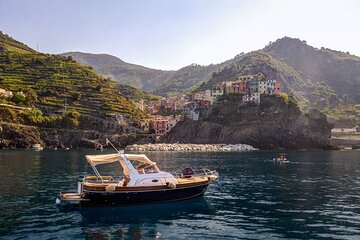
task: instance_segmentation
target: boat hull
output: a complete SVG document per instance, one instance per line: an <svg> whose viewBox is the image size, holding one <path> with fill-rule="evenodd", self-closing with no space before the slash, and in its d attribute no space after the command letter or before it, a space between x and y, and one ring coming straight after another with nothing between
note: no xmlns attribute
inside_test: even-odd
<svg viewBox="0 0 360 240"><path fill-rule="evenodd" d="M178 201L198 197L203 196L207 188L208 184L204 184L195 186L171 189L171 188L155 190L133 191L115 191L111 192L101 191L92 191L84 190L83 195L83 199L87 201L80 201L80 205L118 205L131 204L154 203L159 202Z"/></svg>

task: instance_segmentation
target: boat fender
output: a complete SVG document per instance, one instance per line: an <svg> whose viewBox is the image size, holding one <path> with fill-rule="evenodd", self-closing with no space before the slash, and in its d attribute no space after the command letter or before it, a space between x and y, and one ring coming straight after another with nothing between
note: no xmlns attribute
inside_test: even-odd
<svg viewBox="0 0 360 240"><path fill-rule="evenodd" d="M174 189L176 188L176 184L171 182L166 182L166 184L169 188Z"/></svg>
<svg viewBox="0 0 360 240"><path fill-rule="evenodd" d="M55 203L57 205L61 204L61 200L58 198L56 198Z"/></svg>
<svg viewBox="0 0 360 240"><path fill-rule="evenodd" d="M116 187L115 185L109 185L105 187L106 192L110 192L115 191Z"/></svg>

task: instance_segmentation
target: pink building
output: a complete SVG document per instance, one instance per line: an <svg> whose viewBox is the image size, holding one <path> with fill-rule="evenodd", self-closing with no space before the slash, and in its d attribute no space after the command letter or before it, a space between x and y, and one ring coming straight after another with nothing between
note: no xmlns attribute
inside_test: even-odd
<svg viewBox="0 0 360 240"><path fill-rule="evenodd" d="M167 133L180 121L181 115L174 116L172 116L151 115L149 119L142 120L140 123L144 131L145 131L148 123L149 132L153 132L157 135L164 135Z"/></svg>
<svg viewBox="0 0 360 240"><path fill-rule="evenodd" d="M279 95L281 92L281 86L280 82L276 81L274 84L274 93L275 95Z"/></svg>

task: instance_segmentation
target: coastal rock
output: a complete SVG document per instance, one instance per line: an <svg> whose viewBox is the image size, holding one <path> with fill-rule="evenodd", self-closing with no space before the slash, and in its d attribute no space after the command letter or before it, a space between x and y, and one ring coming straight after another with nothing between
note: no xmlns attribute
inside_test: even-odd
<svg viewBox="0 0 360 240"><path fill-rule="evenodd" d="M116 147L121 148L139 141L145 137L139 134L135 136L130 134L128 135L114 135L104 134L94 131L67 129L57 129L43 128L11 123L1 123L0 127L3 131L0 131L0 148L5 148L9 149L16 148L30 148L35 144L39 144L47 148L95 148L100 145L106 147L105 138L108 138Z"/></svg>
<svg viewBox="0 0 360 240"><path fill-rule="evenodd" d="M232 144L228 145L222 144L180 144L177 143L173 144L164 144L158 143L160 144L145 144L137 145L139 144L130 145L125 148L126 151L179 151L202 152L233 152L252 151L257 149L249 145L245 144Z"/></svg>
<svg viewBox="0 0 360 240"><path fill-rule="evenodd" d="M15 124L2 124L1 126L2 130L0 133L0 147L3 148L11 148L9 149L18 148L30 148L33 144L37 144L38 143L42 145L44 144L40 137L40 132L38 128L34 127L23 126Z"/></svg>
<svg viewBox="0 0 360 240"><path fill-rule="evenodd" d="M167 143L198 143L205 144L209 143L226 144L246 143L258 148L330 148L330 138L332 125L326 121L326 116L317 110L312 110L307 114L303 114L297 105L292 101L286 102L283 98L274 96L263 96L260 105L244 105L239 99L235 101L231 99L215 104L209 115L205 116L198 121L187 120L179 123L161 140Z"/></svg>

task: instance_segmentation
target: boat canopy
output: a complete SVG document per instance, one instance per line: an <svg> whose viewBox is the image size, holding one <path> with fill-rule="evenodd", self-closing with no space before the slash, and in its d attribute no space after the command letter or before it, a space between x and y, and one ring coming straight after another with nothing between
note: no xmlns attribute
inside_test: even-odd
<svg viewBox="0 0 360 240"><path fill-rule="evenodd" d="M155 165L156 163L151 161L145 154L124 154L128 160L133 161L137 161L147 165Z"/></svg>
<svg viewBox="0 0 360 240"><path fill-rule="evenodd" d="M116 153L117 154L111 154L93 155L87 155L85 156L88 162L89 163L94 166L102 164L105 164L114 162L119 161L119 159L120 155Z"/></svg>
<svg viewBox="0 0 360 240"><path fill-rule="evenodd" d="M122 157L123 156L116 153L117 154L111 154L91 155L87 155L85 156L89 164L94 165L94 166L102 164L106 164L114 162L121 160ZM137 161L143 163L147 165L155 165L156 163L151 161L145 154L124 154L127 159L131 161Z"/></svg>
<svg viewBox="0 0 360 240"><path fill-rule="evenodd" d="M136 168L141 167L147 167L156 165L156 163L147 158L147 156L143 154L130 154L114 153L116 154L112 154L90 155L86 155L87 162L91 165L93 169L97 176L101 177L97 169L96 170L96 165L105 164L116 162L119 162L123 170L124 175L128 178L130 178L130 177L138 174L137 170L135 169L134 162L139 162L139 164L137 164Z"/></svg>

